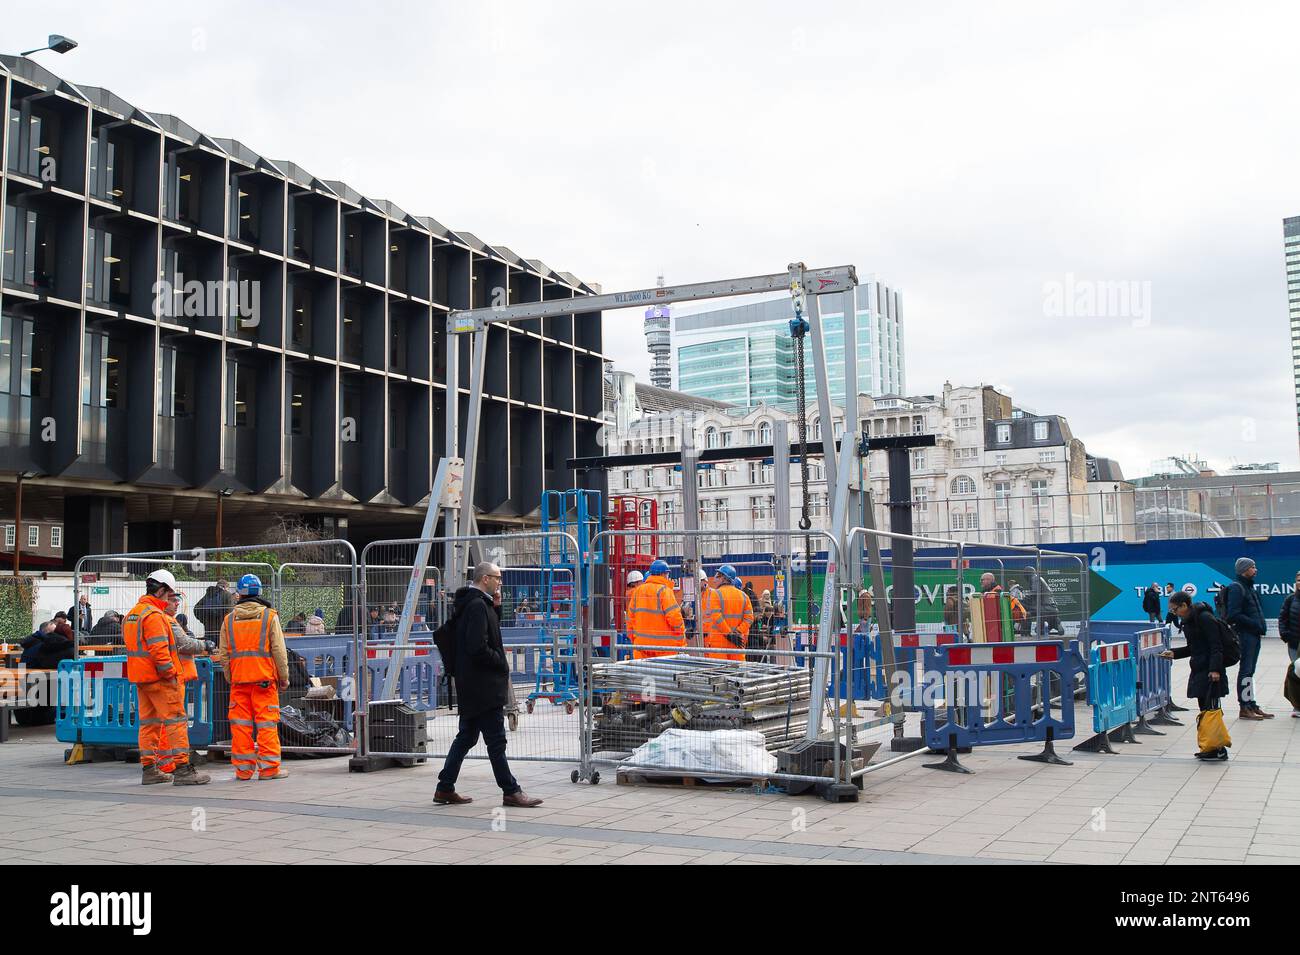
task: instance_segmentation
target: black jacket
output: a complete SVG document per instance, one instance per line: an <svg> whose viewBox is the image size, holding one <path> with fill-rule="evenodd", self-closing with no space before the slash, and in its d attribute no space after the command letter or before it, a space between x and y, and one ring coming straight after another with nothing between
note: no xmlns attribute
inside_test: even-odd
<svg viewBox="0 0 1300 955"><path fill-rule="evenodd" d="M75 603L68 611L68 619L76 623L81 635L89 634L93 628L94 622L93 612L89 603L85 604Z"/></svg>
<svg viewBox="0 0 1300 955"><path fill-rule="evenodd" d="M458 590L454 599L455 628L456 638L455 678L460 715L475 716L493 709L504 707L509 699L510 669L505 656L500 627L500 613L488 595L475 587L465 586Z"/></svg>
<svg viewBox="0 0 1300 955"><path fill-rule="evenodd" d="M1041 575L1031 572L1027 575L1029 585L1024 603L1027 612L1031 618L1039 615L1050 618L1059 615L1059 608L1045 579Z"/></svg>
<svg viewBox="0 0 1300 955"><path fill-rule="evenodd" d="M22 641L23 652L20 661L25 666L35 669L57 669L59 661L74 658L74 644L73 640L57 631L53 631L47 634L34 633Z"/></svg>
<svg viewBox="0 0 1300 955"><path fill-rule="evenodd" d="M202 625L207 639L216 639L222 623L227 615L234 609L235 599L231 593L220 588L215 584L211 584L194 607L194 615Z"/></svg>
<svg viewBox="0 0 1300 955"><path fill-rule="evenodd" d="M1154 588L1148 587L1143 596L1142 611L1148 614L1159 614L1160 610L1160 593Z"/></svg>
<svg viewBox="0 0 1300 955"><path fill-rule="evenodd" d="M1184 620L1183 631L1187 640L1186 646L1172 649L1176 659L1188 658L1190 662L1190 672L1187 689L1187 696L1200 699L1210 696L1220 697L1227 694L1229 686L1223 664L1222 644L1213 609L1203 602L1194 604L1192 613ZM1220 678L1213 687L1208 675L1212 672L1219 672Z"/></svg>
<svg viewBox="0 0 1300 955"><path fill-rule="evenodd" d="M1293 591L1284 601L1278 618L1279 626L1279 636L1293 649L1300 646L1300 600L1296 600L1296 595Z"/></svg>
<svg viewBox="0 0 1300 955"><path fill-rule="evenodd" d="M1243 633L1262 637L1267 631L1267 627L1258 593L1252 580L1238 575L1232 584L1227 585L1226 598L1226 618L1239 635Z"/></svg>

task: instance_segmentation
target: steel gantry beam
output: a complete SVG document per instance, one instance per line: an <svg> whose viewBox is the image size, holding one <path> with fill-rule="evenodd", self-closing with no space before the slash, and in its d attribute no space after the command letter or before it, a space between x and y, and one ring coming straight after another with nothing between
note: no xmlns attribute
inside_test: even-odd
<svg viewBox="0 0 1300 955"><path fill-rule="evenodd" d="M467 537L472 533L475 489L488 330L490 325L565 316L638 306L648 303L663 304L787 290L806 298L812 311L814 335L821 335L816 318L816 297L826 294L844 294L857 286L856 268L851 265L809 270L801 263L793 263L783 272L719 281L593 295L550 301L454 310L447 316L448 383L446 405L447 454L454 455L460 430L458 373L458 335L470 336L470 390L463 438L464 477L462 484L462 505L458 518L458 536ZM452 547L446 578L450 587L459 584L463 573L463 562ZM818 378L824 380L824 357L814 345L814 361Z"/></svg>

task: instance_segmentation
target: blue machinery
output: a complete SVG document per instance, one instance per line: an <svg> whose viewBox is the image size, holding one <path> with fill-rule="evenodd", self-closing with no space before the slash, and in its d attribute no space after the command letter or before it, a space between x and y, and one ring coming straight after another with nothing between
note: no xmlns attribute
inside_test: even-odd
<svg viewBox="0 0 1300 955"><path fill-rule="evenodd" d="M604 508L601 493L594 490L572 489L564 491L543 491L541 506L542 525L541 565L543 573L545 632L551 634L551 645L540 649L534 688L526 700L526 709L531 714L538 699L549 699L553 705L563 705L571 713L578 703L579 682L576 640L582 624L581 616L589 606L586 568L604 563L603 542L597 539L603 527Z"/></svg>

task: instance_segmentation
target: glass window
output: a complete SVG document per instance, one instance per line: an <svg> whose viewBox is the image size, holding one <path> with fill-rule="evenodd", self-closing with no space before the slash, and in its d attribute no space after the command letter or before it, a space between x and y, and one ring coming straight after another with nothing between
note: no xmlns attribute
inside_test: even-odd
<svg viewBox="0 0 1300 955"><path fill-rule="evenodd" d="M57 525L50 528L50 546L54 549L60 549L62 544L62 536L63 528Z"/></svg>
<svg viewBox="0 0 1300 955"><path fill-rule="evenodd" d="M307 349L311 343L312 292L309 286L295 283L292 287L292 309L290 317L290 344L301 350Z"/></svg>
<svg viewBox="0 0 1300 955"><path fill-rule="evenodd" d="M0 393L9 393L11 386L13 351L14 318L4 314L0 319Z"/></svg>
<svg viewBox="0 0 1300 955"><path fill-rule="evenodd" d="M976 490L976 486L974 480L968 476L964 475L958 475L952 482L951 487L953 495L965 495L974 494Z"/></svg>
<svg viewBox="0 0 1300 955"><path fill-rule="evenodd" d="M1000 424L996 426L996 441L999 443L1008 443L1011 439L1011 430L1009 424Z"/></svg>
<svg viewBox="0 0 1300 955"><path fill-rule="evenodd" d="M1033 424L1033 434L1034 440L1038 441L1047 440L1048 436L1048 423L1044 421L1040 421Z"/></svg>
<svg viewBox="0 0 1300 955"><path fill-rule="evenodd" d="M27 529L27 547L35 548L40 546L40 529L38 525L29 525Z"/></svg>
<svg viewBox="0 0 1300 955"><path fill-rule="evenodd" d="M233 385L229 393L230 405L227 410L227 424L239 427L252 426L256 420L256 390L255 369L248 365L231 361L229 374Z"/></svg>
<svg viewBox="0 0 1300 955"><path fill-rule="evenodd" d="M309 384L302 376L294 375L290 379L291 384L290 403L290 434L298 436L310 434L311 411L310 406L311 396ZM394 440L393 430L390 422L390 447L399 448L404 447L404 441L399 445Z"/></svg>

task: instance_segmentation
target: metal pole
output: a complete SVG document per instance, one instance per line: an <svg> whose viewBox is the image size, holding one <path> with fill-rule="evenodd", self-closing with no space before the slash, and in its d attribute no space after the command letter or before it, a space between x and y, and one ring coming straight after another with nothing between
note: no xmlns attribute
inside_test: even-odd
<svg viewBox="0 0 1300 955"><path fill-rule="evenodd" d="M835 446L836 433L830 395L825 354L825 337L820 318L819 301L820 296L810 293L806 298L807 318L810 328L813 351L813 375L816 387L819 420L823 449L823 459L827 490L839 487ZM832 534L836 525L832 524Z"/></svg>
<svg viewBox="0 0 1300 955"><path fill-rule="evenodd" d="M477 451L480 431L488 329L471 333L471 382L465 445L466 449L458 537L467 538L474 534L474 501L477 473L478 456ZM460 546L455 546L453 560L447 576L447 586L454 589L458 588L464 583L465 569Z"/></svg>
<svg viewBox="0 0 1300 955"><path fill-rule="evenodd" d="M914 595L914 547L910 537L892 538L890 543L893 580L892 621L895 629L906 632L916 629L916 619ZM911 535L913 531L909 449L904 448L892 448L887 451L890 501L890 531L896 534Z"/></svg>
<svg viewBox="0 0 1300 955"><path fill-rule="evenodd" d="M839 543L832 534L827 534L828 548L821 611L816 649L819 654L826 654L831 646L834 627L839 608L838 591L839 568L842 560ZM815 661L806 736L810 740L816 739L820 733L827 686L828 669L826 656L818 656ZM842 526L847 504L847 477L855 449L852 443L845 441L841 450L842 480L837 483L832 511L832 528Z"/></svg>
<svg viewBox="0 0 1300 955"><path fill-rule="evenodd" d="M23 473L18 472L16 482L15 521L15 541L13 559L12 575L16 577L20 574L20 567L22 544L22 505ZM6 713L4 719L8 718Z"/></svg>
<svg viewBox="0 0 1300 955"><path fill-rule="evenodd" d="M393 649L382 690L382 698L386 700L394 699L398 678L406 655L415 612L423 585L431 547L431 540L436 532L441 500L446 484L449 465L447 458L439 459L430 493L430 500L421 534L421 540L417 546Z"/></svg>

